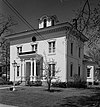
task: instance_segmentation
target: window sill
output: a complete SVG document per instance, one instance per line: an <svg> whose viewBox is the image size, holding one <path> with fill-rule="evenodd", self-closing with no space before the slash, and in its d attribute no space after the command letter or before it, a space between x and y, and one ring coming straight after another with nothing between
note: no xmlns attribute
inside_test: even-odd
<svg viewBox="0 0 100 107"><path fill-rule="evenodd" d="M48 55L56 55L56 53L48 53Z"/></svg>
<svg viewBox="0 0 100 107"><path fill-rule="evenodd" d="M93 79L91 77L87 77L87 79Z"/></svg>

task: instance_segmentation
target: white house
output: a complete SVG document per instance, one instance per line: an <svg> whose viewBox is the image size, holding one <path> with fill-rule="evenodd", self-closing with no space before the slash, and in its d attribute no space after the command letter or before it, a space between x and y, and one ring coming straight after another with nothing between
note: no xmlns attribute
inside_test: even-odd
<svg viewBox="0 0 100 107"><path fill-rule="evenodd" d="M43 62L47 59L47 61L50 67L51 71L51 75L58 77L63 82L73 81L74 77L73 79L74 74L78 74L81 78L82 80L86 80L86 74L83 70L84 47L84 42L88 40L83 34L73 27L73 25L67 22L59 24L57 24L57 20L58 21L56 16L51 16L43 15L39 20L39 29L35 30L26 31L10 35L6 36L10 41L10 81L14 81L14 77L15 79L15 81L25 81L28 79L31 81L36 81L38 77L41 81L44 81L44 78L42 78L45 72L44 66L46 65ZM14 61L14 59L17 63L17 67L15 67L15 77L14 74L14 68L12 64ZM58 69L61 71L56 74L55 75L55 70L56 70ZM36 42L35 40L36 38ZM45 58L46 55L46 59Z"/></svg>

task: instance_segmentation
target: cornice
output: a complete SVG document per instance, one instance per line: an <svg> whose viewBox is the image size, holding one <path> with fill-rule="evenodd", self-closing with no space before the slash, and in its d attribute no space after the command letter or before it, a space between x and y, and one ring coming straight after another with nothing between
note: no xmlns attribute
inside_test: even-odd
<svg viewBox="0 0 100 107"><path fill-rule="evenodd" d="M26 31L14 34L8 35L7 34L6 38L11 40L19 38L25 38L32 37L32 35L36 36L40 36L52 33L54 33L62 31L66 31L70 30L70 33L74 36L78 38L80 38L80 40L82 40L84 42L88 40L88 38L82 34L82 33L75 29L73 29L73 27L70 23L66 22L64 23L58 24L54 26L51 26L46 28L36 29L37 30L33 29L35 30Z"/></svg>
<svg viewBox="0 0 100 107"><path fill-rule="evenodd" d="M46 28L41 28L41 29L38 29L36 30L34 29L34 30L30 30L30 31L24 31L25 32L15 33L15 34L7 35L6 38L8 38L8 39L14 39L14 38L25 37L26 36L29 37L29 34L31 36L31 35L36 35L36 36L45 35L45 34L54 33L54 32L64 31L64 30L67 30L68 28L72 26L70 24L66 22L66 23L59 24L54 26L51 26ZM27 35L28 35L28 36Z"/></svg>

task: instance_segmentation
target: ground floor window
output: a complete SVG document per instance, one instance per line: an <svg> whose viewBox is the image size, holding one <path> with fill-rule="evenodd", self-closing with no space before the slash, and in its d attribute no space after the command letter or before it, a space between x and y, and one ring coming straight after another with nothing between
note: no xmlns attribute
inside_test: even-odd
<svg viewBox="0 0 100 107"><path fill-rule="evenodd" d="M73 63L71 63L70 66L70 77L72 77L73 73Z"/></svg>
<svg viewBox="0 0 100 107"><path fill-rule="evenodd" d="M19 66L17 66L17 76L19 76Z"/></svg>
<svg viewBox="0 0 100 107"><path fill-rule="evenodd" d="M55 64L49 64L49 76L55 76Z"/></svg>
<svg viewBox="0 0 100 107"><path fill-rule="evenodd" d="M78 65L78 74L80 77L80 65Z"/></svg>
<svg viewBox="0 0 100 107"><path fill-rule="evenodd" d="M87 67L87 77L90 77L90 73L91 67Z"/></svg>

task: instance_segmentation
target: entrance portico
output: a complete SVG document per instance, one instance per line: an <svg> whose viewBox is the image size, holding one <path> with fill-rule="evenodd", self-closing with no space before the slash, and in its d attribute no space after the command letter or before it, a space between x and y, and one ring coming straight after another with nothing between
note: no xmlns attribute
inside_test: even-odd
<svg viewBox="0 0 100 107"><path fill-rule="evenodd" d="M28 54L24 53L26 54L22 53L20 54L19 55L19 56L21 60L21 81L37 81L37 79L40 80L41 78L42 72L43 60L42 62L43 58L42 56L35 53Z"/></svg>

